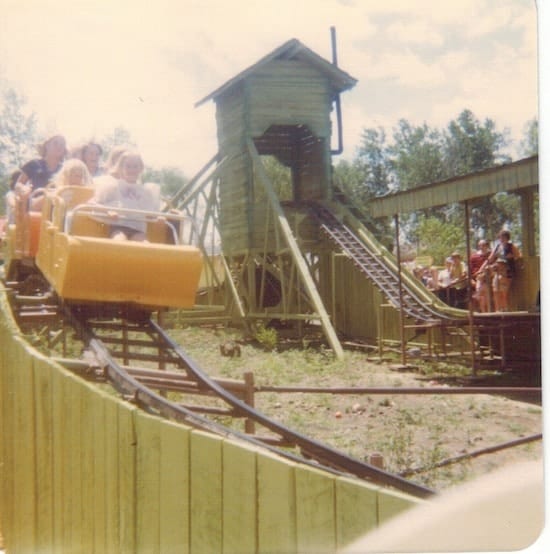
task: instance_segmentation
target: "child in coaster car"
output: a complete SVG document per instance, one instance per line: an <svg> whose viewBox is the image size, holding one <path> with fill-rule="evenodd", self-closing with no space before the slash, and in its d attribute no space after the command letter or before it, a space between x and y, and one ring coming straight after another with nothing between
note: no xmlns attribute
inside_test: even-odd
<svg viewBox="0 0 550 554"><path fill-rule="evenodd" d="M146 187L139 182L139 178L145 167L139 152L125 151L119 158L115 166L111 169L110 173L115 179L103 182L98 186L93 201L98 204L114 208L123 208L146 211L158 211L160 207L159 196L153 193L150 186ZM146 222L135 219L125 219L118 223L111 224L109 236L116 240L123 240L142 241L146 240ZM108 213L111 218L118 219L118 213L114 210Z"/></svg>

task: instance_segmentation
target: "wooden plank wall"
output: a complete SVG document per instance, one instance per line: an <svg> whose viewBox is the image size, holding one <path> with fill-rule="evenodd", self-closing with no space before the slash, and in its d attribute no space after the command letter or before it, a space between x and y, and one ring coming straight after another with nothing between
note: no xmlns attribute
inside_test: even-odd
<svg viewBox="0 0 550 554"><path fill-rule="evenodd" d="M301 151L296 154L303 157L300 169L300 189L296 195L303 199L325 197L328 193L330 169L331 101L330 83L325 75L307 63L296 60L274 60L216 99L217 134L220 153L229 158L220 177L220 224L224 254L228 256L242 254L258 243L262 244L265 236L264 222L257 211L257 205L263 203L262 186L255 188L251 162L245 146L246 139L260 137L273 125L306 125L315 136L294 147Z"/></svg>
<svg viewBox="0 0 550 554"><path fill-rule="evenodd" d="M248 220L250 208L252 203L250 185L251 163L246 153L246 99L241 84L232 93L228 93L216 103L216 116L219 150L223 155L228 157L223 171L220 175L220 220L219 225L224 253L229 256L246 251L248 247Z"/></svg>
<svg viewBox="0 0 550 554"><path fill-rule="evenodd" d="M50 552L92 553L243 552L333 552L402 511L420 502L407 496L280 459L275 455L152 416L70 373L38 353L18 335L3 293L0 299L0 522L7 552L36 554Z"/></svg>
<svg viewBox="0 0 550 554"><path fill-rule="evenodd" d="M331 98L327 76L307 63L297 60L274 60L259 69L246 80L249 115L249 137L260 137L271 124L293 125L306 124L317 138L330 138L330 120Z"/></svg>

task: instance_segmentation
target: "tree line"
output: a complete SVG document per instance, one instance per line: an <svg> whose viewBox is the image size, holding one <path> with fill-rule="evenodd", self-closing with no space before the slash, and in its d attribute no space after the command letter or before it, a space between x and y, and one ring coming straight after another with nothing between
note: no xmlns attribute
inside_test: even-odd
<svg viewBox="0 0 550 554"><path fill-rule="evenodd" d="M361 143L352 162L341 160L334 169L334 181L352 201L366 212L370 199L393 192L408 190L421 186L513 161L508 151L512 144L507 130L499 131L494 121L488 118L480 121L471 110L465 109L443 129L433 128L426 124L416 126L403 119L399 120L390 137L384 128L365 128L362 133ZM442 264L451 251L460 250L465 254L466 238L464 234L463 206L448 205L403 215L402 238L406 250L418 255L432 255L436 264ZM521 228L519 198L513 194L501 193L471 204L470 209L470 221L472 245L481 237L492 241L502 228L507 228L519 241ZM538 154L538 120L534 118L525 124L523 138L519 146L520 158ZM386 246L393 248L394 232L390 221L366 221Z"/></svg>

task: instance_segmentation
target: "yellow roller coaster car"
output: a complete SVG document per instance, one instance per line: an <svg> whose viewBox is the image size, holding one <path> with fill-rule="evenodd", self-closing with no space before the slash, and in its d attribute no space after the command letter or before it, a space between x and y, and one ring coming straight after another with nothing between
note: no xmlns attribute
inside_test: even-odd
<svg viewBox="0 0 550 554"><path fill-rule="evenodd" d="M201 252L198 247L183 242L192 235L192 222L180 214L173 214L109 208L87 203L93 195L93 189L88 187L64 187L46 196L43 206L36 259L36 265L59 296L63 299L77 303L94 302L124 304L146 308L169 307L189 308L194 306L196 293L203 265ZM122 226L125 218L140 219L147 224L147 242L119 241L107 238L113 210L116 212L116 223Z"/></svg>

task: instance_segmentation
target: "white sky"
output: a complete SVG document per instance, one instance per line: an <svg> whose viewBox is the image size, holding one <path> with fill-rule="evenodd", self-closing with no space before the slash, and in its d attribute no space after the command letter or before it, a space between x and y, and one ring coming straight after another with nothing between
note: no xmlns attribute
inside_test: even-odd
<svg viewBox="0 0 550 554"><path fill-rule="evenodd" d="M119 125L129 130L149 166L179 166L189 178L217 152L213 101L195 109L193 104L291 38L296 38L327 60L331 59L330 26L336 26L339 66L359 81L355 88L342 95L345 157L352 158L363 128L381 125L390 131L400 118L441 128L467 107L480 119L493 118L499 130L510 128L512 138L521 139L525 123L537 115L537 9L533 0L153 0L3 0L0 27L0 74L26 96L30 108L36 112L43 133L60 132L72 143L94 137L101 138Z"/></svg>

